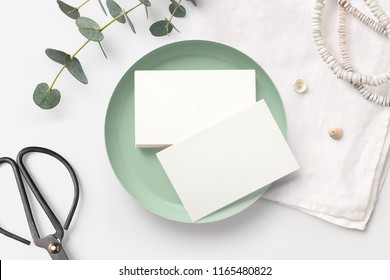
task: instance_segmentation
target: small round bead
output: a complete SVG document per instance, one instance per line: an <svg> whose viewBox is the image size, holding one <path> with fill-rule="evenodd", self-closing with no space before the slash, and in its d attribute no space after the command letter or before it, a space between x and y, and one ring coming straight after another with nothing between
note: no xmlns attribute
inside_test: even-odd
<svg viewBox="0 0 390 280"><path fill-rule="evenodd" d="M331 138L335 140L340 140L343 136L343 131L340 127L336 126L332 126L328 129L328 133Z"/></svg>

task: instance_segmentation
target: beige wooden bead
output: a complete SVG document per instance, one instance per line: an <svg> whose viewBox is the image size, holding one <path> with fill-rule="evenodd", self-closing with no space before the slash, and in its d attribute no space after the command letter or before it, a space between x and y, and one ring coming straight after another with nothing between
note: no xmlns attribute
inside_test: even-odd
<svg viewBox="0 0 390 280"><path fill-rule="evenodd" d="M328 131L328 133L331 138L335 140L340 140L342 138L343 134L343 132L341 128L337 126L331 126Z"/></svg>

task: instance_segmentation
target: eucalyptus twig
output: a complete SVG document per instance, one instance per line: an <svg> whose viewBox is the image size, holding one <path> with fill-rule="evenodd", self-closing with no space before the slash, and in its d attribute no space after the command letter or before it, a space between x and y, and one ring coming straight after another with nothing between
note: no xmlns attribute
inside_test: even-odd
<svg viewBox="0 0 390 280"><path fill-rule="evenodd" d="M112 24L121 17L129 13L138 7L142 5L142 3L140 3L128 10L123 12L111 20L105 25L101 28L98 30L101 32L111 25ZM91 42L91 39L87 39L71 56L71 59L75 58L76 55L90 42ZM62 68L59 71L52 83L49 89L50 90L52 89L54 85L58 78L66 67L66 64L64 64ZM91 1L89 0L85 2L84 3Z"/></svg>
<svg viewBox="0 0 390 280"><path fill-rule="evenodd" d="M100 31L102 31L112 24L113 22L117 21L117 20L125 15L126 15L138 7L144 4L140 3L130 9L124 12L123 12L114 18L109 22L101 28L100 27Z"/></svg>
<svg viewBox="0 0 390 280"><path fill-rule="evenodd" d="M87 84L88 80L80 63L76 56L92 41L98 43L105 57L107 57L100 42L104 39L103 31L116 21L123 23L127 21L133 33L136 33L134 26L128 15L132 11L142 5L145 7L147 16L148 7L152 6L149 0L138 0L140 3L127 10L122 9L114 0L106 0L106 5L110 14L113 18L102 27L93 20L87 17L81 17L79 10L88 3L92 1L86 0L77 7L70 6L62 1L57 0L59 7L63 13L75 21L80 33L87 39L72 55L62 51L53 49L46 49L45 52L48 57L62 66L50 85L46 83L41 83L36 86L33 96L34 101L41 109L52 109L60 102L61 94L54 86L62 73L66 69L81 83ZM184 17L186 14L186 10L181 4L182 0L170 0L169 10L171 14L170 18L154 23L150 28L151 33L155 36L164 36L169 34L174 27L178 31L172 24L173 17ZM101 0L97 0L106 16L107 14ZM191 2L196 7L195 0L186 0Z"/></svg>
<svg viewBox="0 0 390 280"><path fill-rule="evenodd" d="M64 64L57 74L52 83L51 82L51 87L50 85L49 90L53 90L52 89L58 78L66 67L66 64ZM88 40L76 50L74 54L71 55L71 59L73 59L87 44L92 40L88 39Z"/></svg>
<svg viewBox="0 0 390 280"><path fill-rule="evenodd" d="M180 4L182 0L179 0L178 4L174 6L176 7L174 9L169 20L169 22L172 22L172 20L175 15L177 11L180 6Z"/></svg>
<svg viewBox="0 0 390 280"><path fill-rule="evenodd" d="M170 15L170 19L169 20L165 18L166 19L158 21L154 23L153 23L149 30L154 36L164 36L169 35L172 31L174 29L179 32L179 30L172 24L173 17L181 18L186 16L186 10L183 5L181 5L182 0L178 0L180 1L178 2L175 0L169 0L172 2L169 6ZM193 0L191 1L194 5L197 3Z"/></svg>
<svg viewBox="0 0 390 280"><path fill-rule="evenodd" d="M174 27L172 23L172 20L178 10L180 6L180 4L182 0L179 0L178 4L176 5L175 6L175 7L169 19L169 23L166 24L166 30L167 34L169 34L168 29L170 25L173 27ZM175 29L178 31L176 28Z"/></svg>

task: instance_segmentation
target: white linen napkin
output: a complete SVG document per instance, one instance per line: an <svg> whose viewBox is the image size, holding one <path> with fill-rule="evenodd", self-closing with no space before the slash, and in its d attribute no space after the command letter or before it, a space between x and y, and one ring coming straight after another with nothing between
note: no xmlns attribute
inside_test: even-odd
<svg viewBox="0 0 390 280"><path fill-rule="evenodd" d="M388 169L390 137L389 129L390 109L366 101L353 87L343 80L338 80L318 54L311 33L311 19L314 1L264 0L247 0L243 1L229 0L200 1L196 13L190 17L191 25L189 32L192 38L209 39L233 46L249 55L262 66L274 82L280 93L285 107L288 123L288 141L301 167L299 171L273 184L263 198L287 205L341 226L364 230L373 210ZM376 33L349 14L347 20L347 43L353 67L363 73L374 74L386 71L390 66L390 48L386 38ZM338 4L333 0L327 0L324 17L324 32L328 46L335 54L339 55L338 40ZM344 133L343 138L337 141L329 137L328 128L334 125L341 127ZM306 83L309 90L305 93L296 93L292 86L293 82L301 77ZM384 87L377 91L385 95L390 87ZM363 9L362 1L351 1L357 6Z"/></svg>

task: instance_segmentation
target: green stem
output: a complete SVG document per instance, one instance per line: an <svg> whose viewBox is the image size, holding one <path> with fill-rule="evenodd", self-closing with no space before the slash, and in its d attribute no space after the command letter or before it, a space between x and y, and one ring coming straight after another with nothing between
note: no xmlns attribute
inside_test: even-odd
<svg viewBox="0 0 390 280"><path fill-rule="evenodd" d="M171 23L174 16L182 0L179 0L178 4L173 11L169 20L170 24Z"/></svg>
<svg viewBox="0 0 390 280"><path fill-rule="evenodd" d="M52 83L49 89L50 90L52 89L58 78L64 70L66 68L66 64L64 64L57 74ZM88 43L92 40L88 39L87 41L83 43L84 44L80 46L71 57L72 58L74 58Z"/></svg>
<svg viewBox="0 0 390 280"><path fill-rule="evenodd" d="M74 9L68 12L68 14L70 14L76 11L77 11L82 7L89 2L91 1L89 0L87 0Z"/></svg>
<svg viewBox="0 0 390 280"><path fill-rule="evenodd" d="M100 27L100 31L102 31L112 24L114 22L119 18L125 14L127 14L141 5L143 5L144 4L140 3L128 10L123 13L122 13L109 22L101 28ZM57 74L52 83L49 89L50 90L51 90L59 77L66 67L66 65L64 64ZM71 57L72 58L73 58L92 40L88 39L77 49ZM79 6L79 8L88 2L91 0L88 0Z"/></svg>
<svg viewBox="0 0 390 280"><path fill-rule="evenodd" d="M84 44L79 47L79 49L77 49L73 55L70 57L73 58L91 41L92 40L88 39Z"/></svg>
<svg viewBox="0 0 390 280"><path fill-rule="evenodd" d="M169 20L169 24L166 24L166 34L169 35L169 26L172 25L174 27L172 23L172 20L174 16L177 11L178 7L179 7L182 0L179 0L178 5L176 5L174 10L173 11ZM177 30L176 27L175 29Z"/></svg>
<svg viewBox="0 0 390 280"><path fill-rule="evenodd" d="M142 5L144 4L140 3L130 9L120 14L114 18L109 22L101 28L100 27L100 31L103 31L105 29L118 19L126 14L127 14L141 5Z"/></svg>
<svg viewBox="0 0 390 280"><path fill-rule="evenodd" d="M52 89L58 78L63 71L66 67L66 65L64 64L54 79L49 89L49 91L52 90Z"/></svg>
<svg viewBox="0 0 390 280"><path fill-rule="evenodd" d="M79 5L76 9L78 10L82 7L89 2L90 2L90 0L86 0L86 1Z"/></svg>

